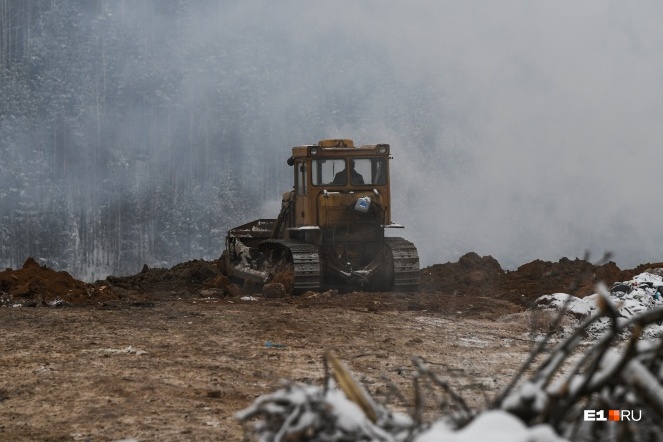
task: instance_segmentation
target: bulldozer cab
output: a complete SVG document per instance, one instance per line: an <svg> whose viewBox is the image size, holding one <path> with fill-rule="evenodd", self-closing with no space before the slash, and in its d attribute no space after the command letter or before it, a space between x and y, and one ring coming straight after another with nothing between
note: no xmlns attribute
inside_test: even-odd
<svg viewBox="0 0 663 442"><path fill-rule="evenodd" d="M294 194L289 198L292 211L288 228L292 229L313 228L334 228L348 221L348 211L355 210L364 213L371 211L373 224L386 225L391 223L389 175L389 144L379 144L354 147L353 140L322 140L318 144L294 147L292 157L288 160L294 167Z"/></svg>

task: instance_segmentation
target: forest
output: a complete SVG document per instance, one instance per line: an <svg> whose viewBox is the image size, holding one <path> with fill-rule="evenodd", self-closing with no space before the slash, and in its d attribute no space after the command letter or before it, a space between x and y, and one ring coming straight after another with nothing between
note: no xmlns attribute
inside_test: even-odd
<svg viewBox="0 0 663 442"><path fill-rule="evenodd" d="M282 193L291 187L291 169L284 164L292 146L317 142L320 138L334 136L374 114L373 103L361 102L378 88L399 94L398 82L379 60L386 55L368 48L358 48L336 36L334 47L323 44L329 34L312 34L311 39L294 38L286 18L268 24L269 16L255 17L242 9L242 2L175 0L108 1L102 0L0 0L0 266L18 268L30 255L43 264L87 280L137 272L142 265L167 266L193 258L215 259L222 253L226 229L259 216L275 218ZM387 116L396 126L408 124L395 115ZM338 72L321 85L321 72ZM365 142L389 141L366 138Z"/></svg>
<svg viewBox="0 0 663 442"><path fill-rule="evenodd" d="M144 266L165 267L193 259L216 259L221 254L227 229L259 217L275 218L283 193L292 188L292 170L286 164L291 147L329 138L353 138L357 144L390 143L391 151L392 216L407 228L402 235L417 244L422 266L454 260L470 251L495 257L508 270L536 259L555 260L612 251L621 268L659 261L663 210L646 189L656 189L660 175L663 102L658 85L662 77L660 4L559 4L521 2L385 1L302 3L296 0L0 0L0 267L19 268L30 255L40 263L89 281L107 276L135 274Z"/></svg>

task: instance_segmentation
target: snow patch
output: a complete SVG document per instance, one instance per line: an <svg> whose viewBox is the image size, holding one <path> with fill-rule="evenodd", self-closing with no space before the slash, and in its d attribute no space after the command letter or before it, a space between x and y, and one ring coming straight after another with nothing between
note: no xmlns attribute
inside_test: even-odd
<svg viewBox="0 0 663 442"><path fill-rule="evenodd" d="M489 343L491 342L474 337L464 338L462 337L458 339L459 343L458 345L462 347L477 347L481 348L486 347L491 344Z"/></svg>
<svg viewBox="0 0 663 442"><path fill-rule="evenodd" d="M605 290L608 299L615 307L618 312L617 323L623 323L634 316L655 308L663 307L663 277L654 273L645 272L636 276L631 280L614 284L609 291ZM597 293L583 298L561 293L541 296L534 301L538 309L560 310L566 305L566 312L579 320L583 320L599 312L597 304L601 295ZM595 338L601 335L610 325L611 320L604 316L587 328L588 333ZM643 339L653 339L663 335L663 328L661 324L649 325L643 332Z"/></svg>
<svg viewBox="0 0 663 442"><path fill-rule="evenodd" d="M568 440L558 436L549 425L537 425L530 428L526 427L524 423L511 414L500 410L490 410L482 413L463 429L456 431L451 429L441 421L437 421L430 429L415 439L416 442L474 442L478 441L487 442L563 442Z"/></svg>

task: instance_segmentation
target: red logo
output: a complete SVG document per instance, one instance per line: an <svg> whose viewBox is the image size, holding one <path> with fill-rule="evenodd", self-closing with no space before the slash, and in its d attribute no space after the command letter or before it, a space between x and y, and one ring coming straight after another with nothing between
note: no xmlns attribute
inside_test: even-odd
<svg viewBox="0 0 663 442"><path fill-rule="evenodd" d="M608 420L611 421L620 421L621 419L621 415L620 410L609 410L608 413Z"/></svg>

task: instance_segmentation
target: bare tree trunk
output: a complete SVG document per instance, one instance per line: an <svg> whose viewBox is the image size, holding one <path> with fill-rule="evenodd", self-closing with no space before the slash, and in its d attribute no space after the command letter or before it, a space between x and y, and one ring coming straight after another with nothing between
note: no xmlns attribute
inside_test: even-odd
<svg viewBox="0 0 663 442"><path fill-rule="evenodd" d="M9 30L11 26L9 18L9 0L0 0L0 67L6 67L8 64L9 42Z"/></svg>
<svg viewBox="0 0 663 442"><path fill-rule="evenodd" d="M26 10L26 31L24 49L24 54L27 59L29 59L31 54L31 34L32 26L31 28L32 22L32 0L25 0Z"/></svg>

